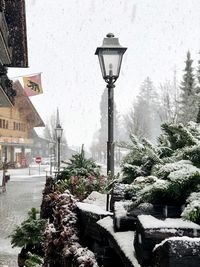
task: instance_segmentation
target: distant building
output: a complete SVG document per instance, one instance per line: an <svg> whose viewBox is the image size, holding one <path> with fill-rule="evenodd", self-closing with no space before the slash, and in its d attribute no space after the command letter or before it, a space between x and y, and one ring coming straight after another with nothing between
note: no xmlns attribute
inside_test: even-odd
<svg viewBox="0 0 200 267"><path fill-rule="evenodd" d="M30 134L30 136L33 140L32 153L32 157L33 159L38 156L41 156L43 164L44 163L48 163L51 161L50 160L56 164L57 145L56 141L52 142L52 140L46 139L42 137L38 136L38 135L34 129L33 129ZM77 153L77 152L70 148L69 148L67 144L62 142L62 139L61 141L61 161L66 161L72 157L72 155Z"/></svg>

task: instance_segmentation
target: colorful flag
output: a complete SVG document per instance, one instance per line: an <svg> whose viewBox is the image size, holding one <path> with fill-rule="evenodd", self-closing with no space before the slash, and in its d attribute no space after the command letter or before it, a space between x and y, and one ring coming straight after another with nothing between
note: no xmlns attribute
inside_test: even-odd
<svg viewBox="0 0 200 267"><path fill-rule="evenodd" d="M27 96L32 96L40 94L44 93L43 92L41 82L41 73L36 75L23 77L24 89L25 92Z"/></svg>

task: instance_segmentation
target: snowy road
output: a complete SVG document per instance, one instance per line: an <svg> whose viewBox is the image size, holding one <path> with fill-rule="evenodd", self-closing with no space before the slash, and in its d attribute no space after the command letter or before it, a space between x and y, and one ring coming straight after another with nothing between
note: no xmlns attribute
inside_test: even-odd
<svg viewBox="0 0 200 267"><path fill-rule="evenodd" d="M45 181L45 172L43 171L45 167L41 167L39 177L39 172L38 167L32 167L31 170L27 169L23 169L9 170L11 177L10 181L7 184L7 189L5 193L0 193L0 267L17 267L17 262L16 264L17 255L20 249L16 248L12 249L8 236L16 226L20 224L26 217L28 211L31 207L35 207L39 208L41 203L42 191L44 187Z"/></svg>

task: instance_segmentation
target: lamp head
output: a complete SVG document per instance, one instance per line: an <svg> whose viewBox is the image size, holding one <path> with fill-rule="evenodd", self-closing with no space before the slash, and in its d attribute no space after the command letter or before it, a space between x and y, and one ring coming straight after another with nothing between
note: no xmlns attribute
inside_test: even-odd
<svg viewBox="0 0 200 267"><path fill-rule="evenodd" d="M123 55L125 52L127 48L120 46L118 38L114 38L114 34L110 33L108 33L106 37L103 39L103 43L101 47L97 47L95 54L96 55L98 55L102 74L103 77L106 82L112 81L115 82L119 76L120 72Z"/></svg>
<svg viewBox="0 0 200 267"><path fill-rule="evenodd" d="M55 129L56 139L59 140L62 138L63 129L62 128L60 124L57 124L56 128Z"/></svg>

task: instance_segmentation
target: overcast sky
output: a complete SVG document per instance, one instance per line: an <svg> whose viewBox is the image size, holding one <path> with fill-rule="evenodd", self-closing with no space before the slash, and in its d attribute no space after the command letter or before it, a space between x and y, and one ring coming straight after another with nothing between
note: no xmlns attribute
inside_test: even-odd
<svg viewBox="0 0 200 267"><path fill-rule="evenodd" d="M44 94L30 98L44 121L48 119L50 115L56 112L56 108L59 107L61 120L65 131L68 144L80 146L84 142L88 148L92 141L94 132L98 130L100 123L100 112L99 107L101 96L105 87L105 83L102 78L97 56L93 55L97 46L101 45L103 39L109 31L114 33L122 45L128 47L122 63L121 75L116 83L115 94L115 100L119 113L124 114L130 108L142 82L148 75L156 86L168 79L173 79L173 72L176 67L178 77L181 77L187 50L191 51L192 57L195 61L194 66L200 57L198 53L200 49L200 0L194 0L65 0L26 0L26 8L29 64L29 69L9 69L9 76L14 77L38 72L42 72L42 79Z"/></svg>

